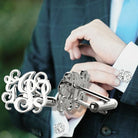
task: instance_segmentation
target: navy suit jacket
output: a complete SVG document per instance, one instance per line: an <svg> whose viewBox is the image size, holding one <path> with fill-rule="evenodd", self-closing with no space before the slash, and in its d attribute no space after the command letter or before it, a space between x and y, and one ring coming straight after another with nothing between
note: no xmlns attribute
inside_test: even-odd
<svg viewBox="0 0 138 138"><path fill-rule="evenodd" d="M44 0L40 13L38 21L33 33L31 43L27 48L25 54L24 59L21 70L23 73L34 70L37 72L42 71L46 72L51 83L52 87L51 95L55 95L58 91L56 89L59 83L65 72L69 71L75 63L90 61L94 61L95 59L88 57L82 56L80 60L71 61L67 52L64 51L65 40L72 30L79 26L87 23L97 18L100 19L108 25L109 25L110 7L110 0ZM106 115L97 114L87 111L85 115L75 130L73 138L101 138L105 137L112 138L138 138L138 74L138 69L137 69L127 89L123 95L118 90L115 94L115 98L119 101L119 105L117 109L111 111ZM11 112L13 122L19 127L33 133L39 137L50 138L51 134L50 126L51 108L44 108L42 112L38 114L34 114L30 112L24 114L20 114L13 110Z"/></svg>

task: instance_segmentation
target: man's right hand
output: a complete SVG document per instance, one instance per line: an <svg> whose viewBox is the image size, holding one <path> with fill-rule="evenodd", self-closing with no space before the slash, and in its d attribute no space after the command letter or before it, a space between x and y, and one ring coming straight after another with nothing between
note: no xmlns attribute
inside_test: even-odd
<svg viewBox="0 0 138 138"><path fill-rule="evenodd" d="M78 73L82 71L82 70L86 70L90 76L90 84L91 84L89 89L92 91L93 91L104 96L108 97L108 93L107 90L112 90L114 86L118 86L120 83L119 79L117 79L117 76L119 73L116 69L110 66L103 63L97 62L85 62L87 63L82 63L76 64L72 67L71 71L78 72ZM73 118L78 118L84 115L86 111L86 108L83 107L85 106L81 106L82 110L77 111L73 114L67 114L66 112L66 116L68 119ZM86 102L91 103L92 101L92 97Z"/></svg>

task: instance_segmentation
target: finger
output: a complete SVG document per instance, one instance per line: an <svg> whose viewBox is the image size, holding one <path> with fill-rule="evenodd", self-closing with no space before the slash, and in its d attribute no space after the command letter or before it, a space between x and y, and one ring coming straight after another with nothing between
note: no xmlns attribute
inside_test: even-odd
<svg viewBox="0 0 138 138"><path fill-rule="evenodd" d="M92 84L89 89L93 92L94 92L103 96L108 97L109 97L109 95L107 91L101 87L95 84L96 83L90 83ZM88 94L87 93L88 97L87 103L91 103L99 100L98 98Z"/></svg>
<svg viewBox="0 0 138 138"><path fill-rule="evenodd" d="M68 38L66 39L65 46L65 51L67 51L73 47L80 45L79 44L79 40L82 39L89 40L86 36L86 30L82 27L80 27L72 31Z"/></svg>
<svg viewBox="0 0 138 138"><path fill-rule="evenodd" d="M65 117L66 115L67 119L76 118L78 118L84 115L86 111L87 108L83 106L80 106L79 110L75 110L75 112L71 113L70 114L65 112ZM105 90L101 87L93 83L91 84L89 89L94 92L107 97L109 96L108 92L105 91L107 90ZM88 98L87 103L92 103L90 102L96 101L99 99L97 98L96 98L90 95L88 95Z"/></svg>
<svg viewBox="0 0 138 138"><path fill-rule="evenodd" d="M65 112L65 115L67 119L76 118L78 118L84 115L87 109L87 108L81 105L80 106L78 111L76 108L75 112L71 113L69 113Z"/></svg>
<svg viewBox="0 0 138 138"><path fill-rule="evenodd" d="M84 63L79 63L74 65L72 69L72 71L78 71L76 72L83 70L97 70L109 73L113 74L117 76L119 73L119 71L112 67L108 65L98 62L86 62Z"/></svg>
<svg viewBox="0 0 138 138"><path fill-rule="evenodd" d="M89 75L90 75L90 82L96 82L104 84L107 84L113 86L118 86L120 83L119 79L114 75L109 73L98 70L87 70Z"/></svg>
<svg viewBox="0 0 138 138"><path fill-rule="evenodd" d="M78 118L84 115L86 111L87 108L83 106L80 106L79 110L75 110L75 112L71 113L70 114L65 112L65 117L66 115L67 119L76 118ZM108 92L101 87L93 83L92 82L89 88L90 90L101 95L106 96L104 97L109 97L109 96ZM90 103L96 100L97 102L98 98L96 98L90 95L88 95L88 98L87 103Z"/></svg>
<svg viewBox="0 0 138 138"><path fill-rule="evenodd" d="M101 95L108 97L109 95L107 91L101 87L94 83L91 83L90 87L89 88L90 90Z"/></svg>
<svg viewBox="0 0 138 138"><path fill-rule="evenodd" d="M99 86L106 90L113 90L115 88L106 84L100 84Z"/></svg>
<svg viewBox="0 0 138 138"><path fill-rule="evenodd" d="M74 56L73 52L70 48L69 52L71 61L72 60L76 59L74 57Z"/></svg>
<svg viewBox="0 0 138 138"><path fill-rule="evenodd" d="M119 85L120 84L120 80L113 74L98 70L95 70L87 69L88 73L90 76L90 82L100 83L109 85L114 86L114 87ZM82 71L80 70L74 70L74 69L71 71L80 72Z"/></svg>
<svg viewBox="0 0 138 138"><path fill-rule="evenodd" d="M78 47L73 47L72 50L73 54L75 59L79 59L81 57L81 53Z"/></svg>

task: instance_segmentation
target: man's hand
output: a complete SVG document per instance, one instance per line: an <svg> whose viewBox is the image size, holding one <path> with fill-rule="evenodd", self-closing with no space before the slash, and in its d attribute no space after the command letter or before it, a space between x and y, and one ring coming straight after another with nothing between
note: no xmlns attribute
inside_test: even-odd
<svg viewBox="0 0 138 138"><path fill-rule="evenodd" d="M116 76L117 76L119 72L117 70L110 66L102 63L96 62L85 62L87 63L82 63L76 64L72 67L71 71L78 72L80 72L82 70L87 70L90 76L90 81L91 85L89 89L92 91L93 91L104 96L108 97L108 93L107 90L111 90L114 88L111 86L117 86L121 83L120 82L117 78ZM66 112L66 116L68 119L73 118L77 118L85 114L86 110L87 109L82 106L81 107L82 109L78 111L77 111L73 114L67 114ZM92 102L93 98L92 96L87 102L90 103ZM97 100L99 99L94 99Z"/></svg>
<svg viewBox="0 0 138 138"><path fill-rule="evenodd" d="M126 44L113 32L110 29L110 28L101 21L99 19L95 19L95 20L83 26L79 27L71 32L71 33L67 39L65 45L65 50L68 51L72 60L81 58L81 54L88 56L95 57L97 61L98 61L112 65L116 60L124 48ZM90 46L85 46L87 45L81 46L80 45L80 41L78 41L83 39L87 40L90 42Z"/></svg>

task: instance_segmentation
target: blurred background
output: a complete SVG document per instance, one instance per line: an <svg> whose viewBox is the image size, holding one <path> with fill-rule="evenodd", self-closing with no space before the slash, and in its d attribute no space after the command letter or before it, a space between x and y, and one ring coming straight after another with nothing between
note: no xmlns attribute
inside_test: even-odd
<svg viewBox="0 0 138 138"><path fill-rule="evenodd" d="M15 68L19 68L21 65L23 58L24 51L25 47L29 44L31 37L32 32L37 20L40 9L42 2L42 0L0 0L0 96L4 90L5 85L3 79L5 75L8 75L11 70ZM11 122L10 117L4 106L4 102L3 104L0 97L0 138L37 138L31 134L22 131L14 127Z"/></svg>

